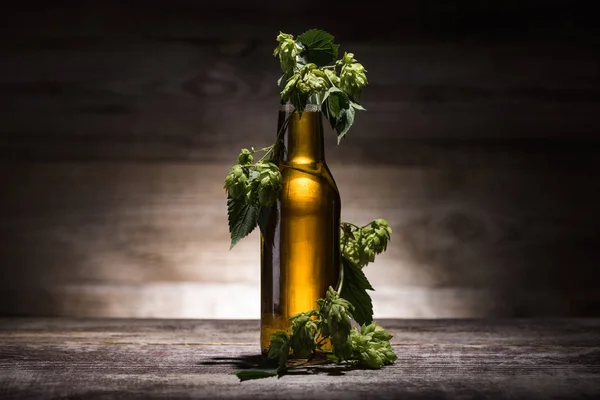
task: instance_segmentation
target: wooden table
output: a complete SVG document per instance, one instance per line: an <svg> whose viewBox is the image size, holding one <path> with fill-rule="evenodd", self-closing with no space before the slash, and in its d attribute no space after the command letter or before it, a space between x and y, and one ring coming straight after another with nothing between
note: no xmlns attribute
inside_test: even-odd
<svg viewBox="0 0 600 400"><path fill-rule="evenodd" d="M26 319L0 319L0 399L75 398L107 399L114 398L293 398L432 398L600 398L600 319L538 320L385 320L379 321L394 334L393 344L398 356L397 364L378 371L330 369L314 372L306 370L297 374L240 383L233 372L258 362L258 322L222 320Z"/></svg>

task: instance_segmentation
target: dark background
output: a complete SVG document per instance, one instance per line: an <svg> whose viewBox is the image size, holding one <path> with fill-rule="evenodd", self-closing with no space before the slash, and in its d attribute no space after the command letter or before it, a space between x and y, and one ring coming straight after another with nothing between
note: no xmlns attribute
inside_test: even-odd
<svg viewBox="0 0 600 400"><path fill-rule="evenodd" d="M158 2L100 2L58 3L42 8L26 1L4 6L0 14L0 315L44 315L152 317L257 318L259 303L259 252L256 232L229 253L223 179L241 147L270 145L275 136L279 66L272 53L279 30L297 35L314 26L329 31L366 66L370 83L363 96L364 107L346 141L338 148L330 131L326 131L327 159L342 194L343 219L362 224L379 217L389 220L394 231L389 251L365 271L377 290L373 295L376 317L478 317L600 316L600 295L597 277L600 243L599 123L600 107L599 30L596 15L583 1L416 1L347 3L222 0L207 2L173 0Z"/></svg>

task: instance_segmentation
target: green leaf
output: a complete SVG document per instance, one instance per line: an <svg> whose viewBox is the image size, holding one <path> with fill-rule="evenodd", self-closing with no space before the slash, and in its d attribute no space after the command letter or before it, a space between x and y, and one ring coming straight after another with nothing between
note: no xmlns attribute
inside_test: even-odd
<svg viewBox="0 0 600 400"><path fill-rule="evenodd" d="M231 238L231 243L230 250L243 238L252 232L257 225L259 207L256 205L251 205L246 203L243 198L235 199L229 197L227 201L228 213L229 230Z"/></svg>
<svg viewBox="0 0 600 400"><path fill-rule="evenodd" d="M307 94L303 94L296 90L292 95L290 101L294 107L295 111L297 111L301 117L304 110L305 109L309 99L309 95Z"/></svg>
<svg viewBox="0 0 600 400"><path fill-rule="evenodd" d="M322 108L323 113L333 129L338 129L336 128L340 123L340 119L345 119L344 114L350 107L350 101L346 93L335 87L331 87L324 95L323 99Z"/></svg>
<svg viewBox="0 0 600 400"><path fill-rule="evenodd" d="M334 43L334 36L324 31L316 29L310 29L297 37L296 41L305 47L301 54L301 57L304 64L313 63L319 66L329 65L336 61L338 55L339 45Z"/></svg>
<svg viewBox="0 0 600 400"><path fill-rule="evenodd" d="M265 378L278 376L276 370L272 369L248 369L246 370L241 370L234 374L240 379L240 382L248 380L260 379Z"/></svg>
<svg viewBox="0 0 600 400"><path fill-rule="evenodd" d="M267 228L269 221L271 217L277 218L277 213L273 212L276 205L271 207L260 207L260 209L257 222L260 230L263 236L266 237Z"/></svg>
<svg viewBox="0 0 600 400"><path fill-rule="evenodd" d="M367 111L366 110L363 106L356 102L352 101L350 103L351 107L353 107L355 109L363 111Z"/></svg>
<svg viewBox="0 0 600 400"><path fill-rule="evenodd" d="M336 130L338 134L338 146L341 141L345 136L353 124L354 123L355 109L351 107L343 110L345 112L341 113L339 119L338 117L338 122L336 126Z"/></svg>
<svg viewBox="0 0 600 400"><path fill-rule="evenodd" d="M287 344L288 348L287 353L285 353L286 360L289 352L289 336L286 332L282 330L278 330L270 336L270 345L267 357L272 360L279 360L286 344Z"/></svg>
<svg viewBox="0 0 600 400"><path fill-rule="evenodd" d="M359 266L342 256L343 276L342 288L340 296L350 302L355 308L353 315L354 319L361 325L365 324L368 325L372 323L373 315L373 310L372 301L366 290L374 290Z"/></svg>
<svg viewBox="0 0 600 400"><path fill-rule="evenodd" d="M280 93L284 89L289 79L289 78L293 75L289 73L285 73L278 79L277 84Z"/></svg>
<svg viewBox="0 0 600 400"><path fill-rule="evenodd" d="M286 368L286 364L289 357L290 346L290 342L289 340L285 342L284 342L282 346L281 347L281 352L279 357L279 361L277 371L278 375L280 375L285 372Z"/></svg>
<svg viewBox="0 0 600 400"><path fill-rule="evenodd" d="M352 101L345 92L335 87L331 87L324 95L321 109L323 113L333 129L338 133L338 145L354 123L355 109L363 108L359 104Z"/></svg>

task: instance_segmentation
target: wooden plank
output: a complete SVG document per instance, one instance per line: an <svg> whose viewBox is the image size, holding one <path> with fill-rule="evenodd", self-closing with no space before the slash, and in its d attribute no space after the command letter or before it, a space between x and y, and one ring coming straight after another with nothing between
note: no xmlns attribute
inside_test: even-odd
<svg viewBox="0 0 600 400"><path fill-rule="evenodd" d="M257 346L259 325L259 320L163 319L88 318L0 318L0 345L32 344L37 346L48 345L122 345L127 346L157 345L190 346L223 345ZM600 333L600 320L593 318L496 319L385 319L377 318L378 322L394 335L391 343L395 346L434 346L514 346L597 347Z"/></svg>
<svg viewBox="0 0 600 400"><path fill-rule="evenodd" d="M595 397L600 393L597 381L599 372L595 359L600 356L598 348L526 347L473 347L469 348L449 346L437 347L405 346L397 350L399 357L397 364L381 371L355 370L348 371L341 368L328 367L319 369L319 374L310 374L303 371L288 376L241 384L233 373L247 366L256 359L257 347L239 346L216 347L114 346L63 346L56 348L32 345L28 346L3 346L0 357L10 362L0 363L0 387L7 398L52 398L56 397L115 398L125 395L135 398L248 398L257 396L261 398L304 398L327 391L327 396L333 398L358 398L371 395L387 398L414 396L450 395L470 397L476 395L492 398L505 398L510 397L540 399L556 396L563 398Z"/></svg>
<svg viewBox="0 0 600 400"><path fill-rule="evenodd" d="M153 160L222 161L230 158L231 145L249 140L248 145L267 145L273 140L278 100L275 83L279 75L277 63L272 56L273 41L254 43L248 40L229 45L227 40L194 43L134 37L112 37L106 32L107 39L72 47L67 36L63 48L8 49L0 68L0 118L3 122L0 134L0 154L7 160ZM499 145L510 147L525 139L557 138L597 140L598 123L595 118L600 106L596 66L599 60L589 49L563 45L541 46L536 43L452 44L441 43L365 44L349 42L347 46L360 55L369 72L370 87L365 91L364 104L369 111L360 115L346 147L358 154L366 142L376 151L383 152L390 145L404 150L413 140L433 139L433 146L439 146L435 139L473 140L509 139ZM431 142L416 142L422 152ZM585 159L592 159L583 146L579 146ZM415 153L409 150L400 153L400 159ZM537 151L545 154L547 143ZM378 157L369 157L368 162L378 161Z"/></svg>
<svg viewBox="0 0 600 400"><path fill-rule="evenodd" d="M368 41L375 39L390 42L416 38L471 41L476 40L496 41L503 38L584 43L594 42L600 33L593 17L593 5L558 0L550 3L533 0L514 2L442 1L436 0L404 1L397 12L388 12L387 4L373 2L361 4L360 25L346 22L358 18L354 7L334 7L336 18L331 18L330 13L323 11L322 2L307 0L299 7L295 4L270 0L258 2L231 0L210 3L187 0L156 1L152 7L142 8L134 1L79 2L77 6L67 3L56 3L39 13L32 9L27 2L13 4L0 17L4 17L1 27L7 34L24 33L36 37L42 31L53 37L75 32L83 36L96 35L109 27L114 35L140 35L147 32L155 35L207 39L218 37L236 38L242 35L255 39L265 32L270 34L283 28L287 31L298 32L315 27L325 27L337 35L349 39Z"/></svg>
<svg viewBox="0 0 600 400"><path fill-rule="evenodd" d="M0 200L0 248L4 265L0 282L2 313L36 315L249 318L257 317L259 281L259 252L257 231L229 252L222 180L229 166L224 164L202 164L42 163L38 164L12 164L0 172L6 189ZM590 278L595 272L594 254L598 246L596 204L600 203L598 181L592 170L581 167L547 169L477 168L366 167L331 165L343 202L342 219L363 224L380 217L389 219L394 232L388 251L365 271L377 291L373 294L376 308L385 317L444 317L589 315L600 301ZM243 298L254 298L240 310L233 300L218 302L216 292L228 288Z"/></svg>
<svg viewBox="0 0 600 400"><path fill-rule="evenodd" d="M225 337L231 331L256 330L257 321L206 321L4 320L0 325L9 328L0 330L0 390L3 396L16 399L65 397L114 398L124 395L134 398L250 398L303 398L326 392L332 398L357 398L374 395L384 398L411 397L450 397L523 398L540 399L555 396L562 398L594 397L599 395L600 353L598 346L599 320L503 321L385 321L396 335L412 338L414 342L396 343L394 348L399 357L396 364L379 371L338 369L334 366L307 370L278 379L273 378L240 384L232 373L257 363L258 346L234 344L214 345L191 343L182 346L178 334L190 335L190 328L201 337L215 330ZM149 343L143 338L155 338L160 335L164 343ZM79 340L86 334L92 335L87 343Z"/></svg>

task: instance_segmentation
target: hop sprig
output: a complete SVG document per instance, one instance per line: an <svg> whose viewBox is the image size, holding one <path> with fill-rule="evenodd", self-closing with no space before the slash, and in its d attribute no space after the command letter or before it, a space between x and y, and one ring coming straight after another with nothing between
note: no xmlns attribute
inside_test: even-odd
<svg viewBox="0 0 600 400"><path fill-rule="evenodd" d="M316 309L305 313L299 313L289 319L293 321L291 328L291 332L292 332L290 344L295 357L300 358L307 358L314 352L317 346L315 339L318 329L317 323L316 323L313 318L317 313Z"/></svg>
<svg viewBox="0 0 600 400"><path fill-rule="evenodd" d="M277 82L282 101L291 103L301 116L311 96L318 100L321 111L332 127L338 134L338 144L354 123L356 110L365 110L357 101L367 83L366 70L362 64L358 63L353 54L346 52L341 59L337 59L339 45L335 43L332 35L324 31L313 29L302 34L295 39L292 35L280 32L276 39L278 43L273 54L279 58L283 74Z"/></svg>
<svg viewBox="0 0 600 400"><path fill-rule="evenodd" d="M228 197L227 206L229 229L231 240L231 249L243 238L250 234L259 224L262 233L266 227L264 221L268 211L263 209L273 206L277 201L281 187L282 178L278 166L266 158L266 154L254 164L254 155L257 151L253 148L249 149L243 148L237 158L237 162L226 176L223 185ZM269 153L273 150L273 145L258 151L265 151Z"/></svg>
<svg viewBox="0 0 600 400"><path fill-rule="evenodd" d="M225 179L224 188L230 198L237 199L243 198L247 204L269 207L275 203L278 197L281 186L281 174L277 165L268 161L260 161L253 165L253 150L242 149L238 157L238 164L234 165Z"/></svg>
<svg viewBox="0 0 600 400"><path fill-rule="evenodd" d="M322 351L322 343L328 339L331 344L331 351L325 352L329 359L337 363L346 362L368 368L377 369L385 365L392 364L397 358L390 344L392 336L382 327L376 323L362 326L360 331L352 327L352 312L354 308L348 301L340 297L336 291L330 287L327 292L325 298L316 300L317 308L306 312L299 313L291 317L292 324L288 332L280 330L272 334L268 354L269 358L278 362L280 372L285 371L287 358L292 354L296 357L310 360L318 351Z"/></svg>

